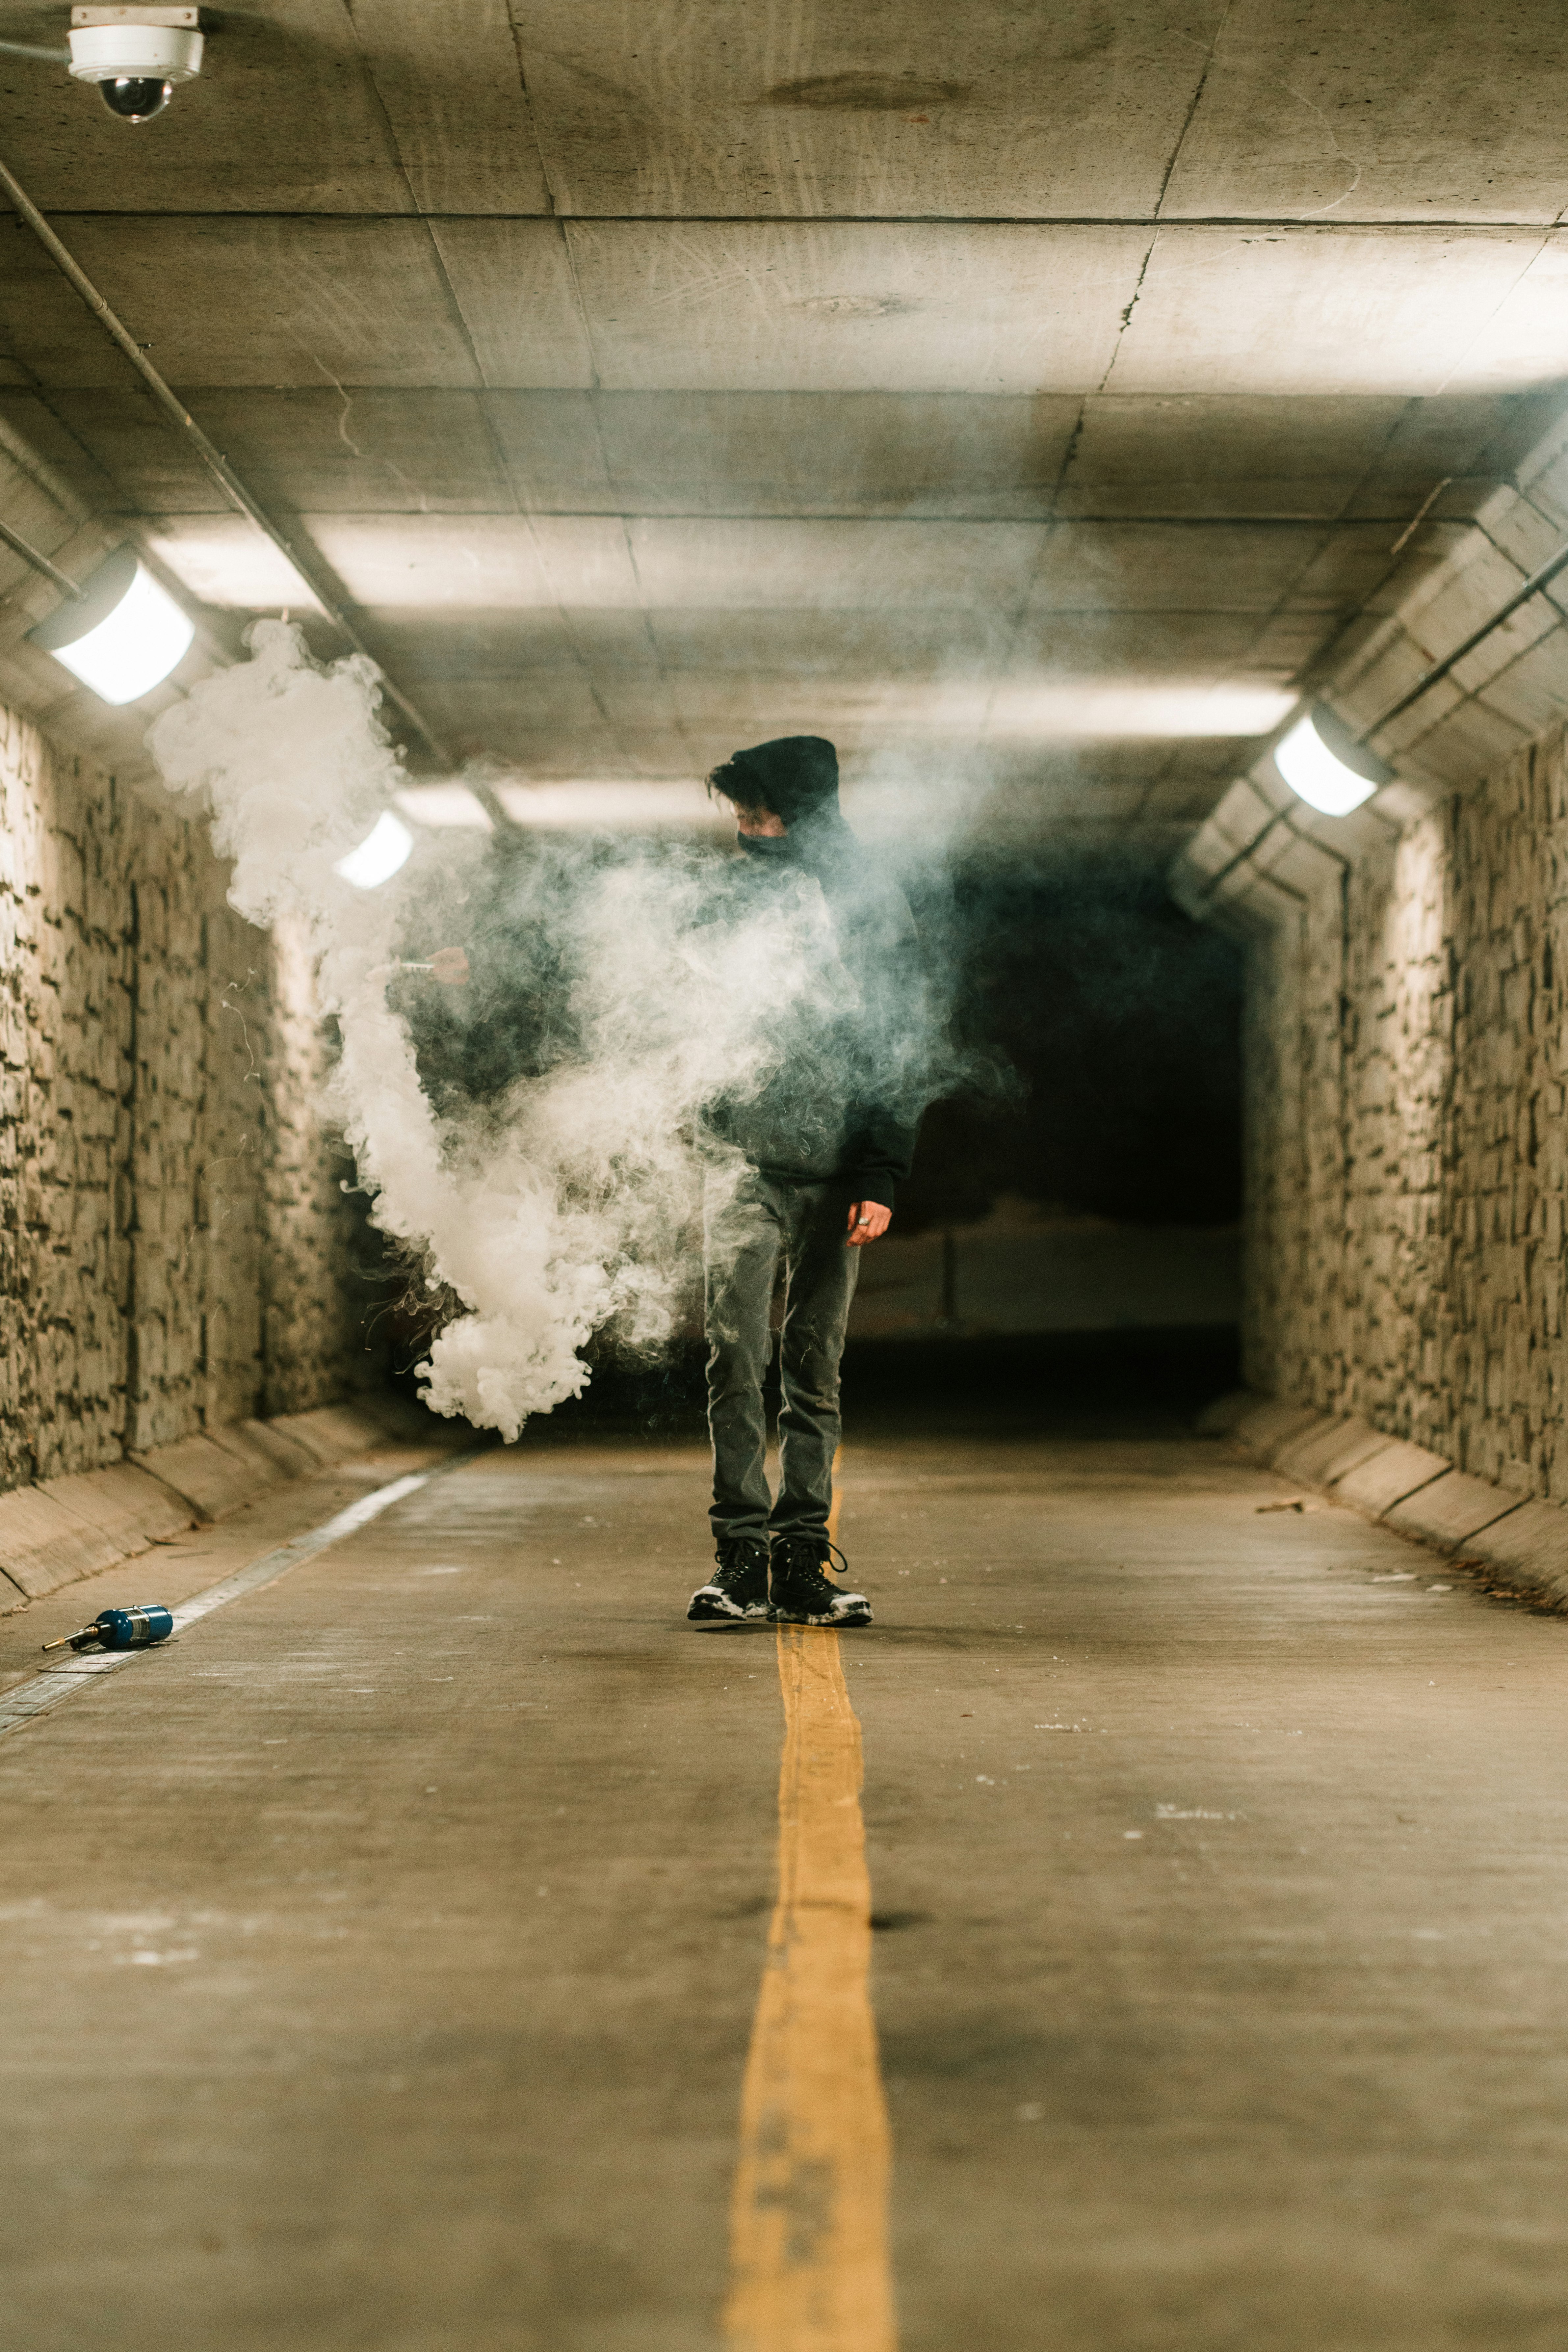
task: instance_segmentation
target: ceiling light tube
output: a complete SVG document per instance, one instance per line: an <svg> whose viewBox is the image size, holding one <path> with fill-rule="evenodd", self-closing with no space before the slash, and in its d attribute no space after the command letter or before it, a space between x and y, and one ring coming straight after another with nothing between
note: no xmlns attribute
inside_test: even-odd
<svg viewBox="0 0 1568 2352"><path fill-rule="evenodd" d="M65 604L27 635L29 641L52 655L105 702L118 707L145 695L170 675L188 649L195 635L195 623L141 562L132 547L121 546L85 581L79 600Z"/></svg>
<svg viewBox="0 0 1568 2352"><path fill-rule="evenodd" d="M1350 814L1392 777L1394 770L1356 739L1349 727L1323 703L1317 703L1299 719L1275 748L1273 760L1282 778L1298 797L1323 814L1337 816Z"/></svg>
<svg viewBox="0 0 1568 2352"><path fill-rule="evenodd" d="M400 870L411 853L415 837L410 831L390 810L383 814L370 834L355 849L335 863L334 872L355 887L366 891L379 887Z"/></svg>

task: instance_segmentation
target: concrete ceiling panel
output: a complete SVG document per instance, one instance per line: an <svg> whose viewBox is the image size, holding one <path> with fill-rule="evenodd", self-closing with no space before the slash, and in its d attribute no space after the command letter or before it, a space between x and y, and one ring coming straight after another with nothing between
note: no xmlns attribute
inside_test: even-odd
<svg viewBox="0 0 1568 2352"><path fill-rule="evenodd" d="M1100 610L1135 613L1189 610L1200 601L1210 610L1267 614L1284 596L1323 544L1322 526L1237 522L1063 522L1051 526L1030 593L1029 617L1055 612Z"/></svg>
<svg viewBox="0 0 1568 2352"><path fill-rule="evenodd" d="M1250 233L1233 228L1182 227L1160 232L1105 389L1114 392L1428 395L1446 391L1523 389L1568 374L1568 312L1553 292L1553 272L1536 279L1531 270L1542 244L1529 229L1478 232L1321 227ZM1490 323L1518 289L1502 357L1489 354Z"/></svg>
<svg viewBox="0 0 1568 2352"><path fill-rule="evenodd" d="M431 222L430 233L485 386L569 390L595 383L593 355L584 324L571 260L560 225L549 220L476 218Z"/></svg>
<svg viewBox="0 0 1568 2352"><path fill-rule="evenodd" d="M1480 19L1459 0L1303 0L1283 11L1275 0L1238 0L1223 16L1199 101L1165 193L1166 215L1273 217L1331 213L1377 223L1429 219L1549 224L1568 205L1568 158L1562 133L1568 109L1568 56L1558 0L1517 0Z"/></svg>
<svg viewBox="0 0 1568 2352"><path fill-rule="evenodd" d="M724 222L570 223L566 225L600 382L608 390L974 392L987 394L1072 393L1097 388L1106 373L1149 246L1147 231L1118 227Z"/></svg>
<svg viewBox="0 0 1568 2352"><path fill-rule="evenodd" d="M580 736L591 761L582 772L595 772L591 763L605 737L605 723L586 674L577 667L567 665L531 671L522 693L508 679L428 680L421 697L444 721L459 721L469 730L499 711L510 711L513 723L538 737L551 735L566 743ZM472 697L472 719L465 717L467 702Z"/></svg>
<svg viewBox="0 0 1568 2352"><path fill-rule="evenodd" d="M1140 817L1186 825L1201 825L1217 803L1229 781L1170 775L1154 782L1139 811ZM1244 772L1238 766L1235 772Z"/></svg>
<svg viewBox="0 0 1568 2352"><path fill-rule="evenodd" d="M1465 388L1494 389L1504 393L1546 383L1557 385L1568 373L1568 236L1560 232L1546 240L1492 313L1471 320L1471 335L1453 380Z"/></svg>
<svg viewBox="0 0 1568 2352"><path fill-rule="evenodd" d="M195 419L265 503L279 511L505 511L513 502L507 473L477 397L463 392L266 392L229 389L195 394L190 404ZM166 425L137 384L83 391L53 391L49 406L119 488L124 505L155 513L229 511L223 493L182 436Z"/></svg>
<svg viewBox="0 0 1568 2352"><path fill-rule="evenodd" d="M199 601L221 610L268 612L287 606L296 610L319 610L314 596L270 539L242 515L228 512L219 515L169 515L146 527L148 544L172 574Z"/></svg>
<svg viewBox="0 0 1568 2352"><path fill-rule="evenodd" d="M70 249L167 378L182 389L208 385L475 385L479 373L426 226L414 220L186 216L70 218L55 223ZM32 238L17 234L0 243L0 312L13 349L46 386L119 386L127 380L127 363Z"/></svg>
<svg viewBox="0 0 1568 2352"><path fill-rule="evenodd" d="M35 394L0 396L0 410L93 508L163 514L231 510L226 499L180 434L165 425L140 387L120 386L77 394L50 393L47 404Z"/></svg>
<svg viewBox="0 0 1568 2352"><path fill-rule="evenodd" d="M1326 632L1321 610L1285 611L1271 616L1254 642L1247 657L1247 669L1282 680L1296 677L1313 658L1324 641Z"/></svg>
<svg viewBox="0 0 1568 2352"><path fill-rule="evenodd" d="M1445 479L1464 488L1510 478L1517 459L1512 425L1538 404L1525 397L1468 394L1437 395L1406 404L1388 443L1343 512L1346 520L1378 515L1397 521L1394 540Z"/></svg>
<svg viewBox="0 0 1568 2352"><path fill-rule="evenodd" d="M1246 662L1261 629L1259 614L1193 608L1185 611L1143 611L1135 614L1109 611L1035 612L1016 631L1007 660L998 667L1001 678L1050 675L1098 680L1111 678L1180 680L1184 677L1207 687ZM1173 729L1172 735L1227 730Z"/></svg>
<svg viewBox="0 0 1568 2352"><path fill-rule="evenodd" d="M339 392L302 389L279 393L228 389L194 394L192 414L264 501L294 512L503 511L513 503L509 478L480 402L473 392L428 390ZM57 404L102 447L101 394L89 403L79 395L57 395ZM146 404L132 394L125 404L134 412L114 446L148 446ZM122 478L134 478L125 459L115 466ZM209 500L221 497L202 469Z"/></svg>
<svg viewBox="0 0 1568 2352"><path fill-rule="evenodd" d="M1212 392L1202 395L1103 395L1088 399L1071 465L1057 501L1057 513L1329 519L1341 512L1383 455L1409 404L1395 394L1349 400L1321 395L1238 395Z"/></svg>
<svg viewBox="0 0 1568 2352"><path fill-rule="evenodd" d="M887 611L939 607L1020 609L1046 541L1043 526L1019 523L977 524L936 521L711 520L638 519L628 526L639 584L649 607L721 605L732 608Z"/></svg>
<svg viewBox="0 0 1568 2352"><path fill-rule="evenodd" d="M421 684L420 703L432 723L459 758L482 755L509 762L521 774L560 778L635 776L638 772L612 730L606 726L588 697L574 713L564 711L549 722L541 721L531 697L521 698L510 683L469 680L449 684L433 680Z"/></svg>
<svg viewBox="0 0 1568 2352"><path fill-rule="evenodd" d="M119 485L51 404L46 404L34 391L0 389L0 436L8 436L12 446L41 463L68 501L73 499L86 510L122 507L126 502Z"/></svg>
<svg viewBox="0 0 1568 2352"><path fill-rule="evenodd" d="M616 513L621 510L621 496L609 472L599 424L597 396L583 391L532 392L489 391L482 397L486 417L518 505L522 510L577 513Z"/></svg>
<svg viewBox="0 0 1568 2352"><path fill-rule="evenodd" d="M881 740L897 741L901 736L952 732L972 740L984 721L988 688L984 680L940 680L911 683L903 679L803 680L792 673L709 674L689 671L671 674L670 689L683 729L714 730L726 747L791 732L823 732L839 743L858 741L868 728Z"/></svg>
<svg viewBox="0 0 1568 2352"><path fill-rule="evenodd" d="M596 394L593 404L605 465L621 510L637 513L963 516L1001 520L1032 518L1048 510L1077 425L1080 403L1072 395L984 396L859 392L837 393Z"/></svg>
<svg viewBox="0 0 1568 2352"><path fill-rule="evenodd" d="M429 0L353 0L350 16L366 70L383 107L399 161L418 209L426 213L547 214L552 207L505 0L464 0L460 11L432 7Z"/></svg>
<svg viewBox="0 0 1568 2352"><path fill-rule="evenodd" d="M861 671L889 678L988 675L1009 650L1017 626L1013 614L941 607L924 610L906 606L889 611L788 609L739 611L661 609L648 615L648 632L661 665L669 669L706 669L719 672L786 668L804 677L853 675Z"/></svg>
<svg viewBox="0 0 1568 2352"><path fill-rule="evenodd" d="M1204 9L1131 0L1110 11L1094 0L1058 0L1048 8L1021 8L1005 0L829 0L807 12L693 0L680 10L628 17L619 0L533 0L513 8L546 167L559 210L568 215L753 215L1143 216L1153 210L1205 66L1213 24Z"/></svg>
<svg viewBox="0 0 1568 2352"><path fill-rule="evenodd" d="M429 515L324 515L304 517L305 526L353 597L368 606L426 613L553 608L564 604L636 609L640 601L622 526L616 518L531 518L508 514L450 519Z"/></svg>
<svg viewBox="0 0 1568 2352"><path fill-rule="evenodd" d="M1331 533L1325 533L1291 585L1281 612L1322 615L1353 611L1372 596L1393 570L1390 526L1384 522L1342 523Z"/></svg>
<svg viewBox="0 0 1568 2352"><path fill-rule="evenodd" d="M923 745L918 740L904 743L886 761L873 746L858 751L844 770L858 788L884 773L899 783L916 780L923 790L946 787L958 798L984 792L1022 790L1077 793L1099 782L1146 791L1170 766L1170 746L1151 740L1001 740L957 746L945 740Z"/></svg>
<svg viewBox="0 0 1568 2352"><path fill-rule="evenodd" d="M582 646L564 615L552 607L437 614L395 606L367 609L367 617L377 651L400 678L455 680L519 681L520 698L531 689L535 672L545 667L583 667Z"/></svg>

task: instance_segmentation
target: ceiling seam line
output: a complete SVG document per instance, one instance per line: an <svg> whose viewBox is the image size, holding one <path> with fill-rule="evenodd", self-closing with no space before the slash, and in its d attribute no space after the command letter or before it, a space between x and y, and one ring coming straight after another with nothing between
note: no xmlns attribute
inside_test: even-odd
<svg viewBox="0 0 1568 2352"><path fill-rule="evenodd" d="M1210 42L1184 121L1175 141L1154 203L1152 233L1130 298L1122 312L1110 356L1095 392L1105 395L1131 325L1161 234L1163 206L1184 147L1202 100L1219 40L1231 12L1233 0L1227 0Z"/></svg>
<svg viewBox="0 0 1568 2352"><path fill-rule="evenodd" d="M623 515L620 519L623 542L633 578L637 585L644 633L654 660L656 673L666 694L678 736L690 749L684 720L676 710L674 697L669 688L668 675L654 630L644 585L628 527L628 518Z"/></svg>
<svg viewBox="0 0 1568 2352"><path fill-rule="evenodd" d="M1231 516L1190 517L1154 510L1144 513L1053 513L1048 508L1037 513L998 517L971 514L864 514L851 510L696 510L611 507L584 509L540 506L526 509L542 519L585 522L616 520L654 523L751 525L872 525L911 530L1038 530L1052 525L1103 530L1225 530L1273 535L1338 528L1349 531L1389 529L1408 520L1403 510L1345 520L1342 515ZM297 509L299 515L317 514L326 518L442 515L454 523L525 511L514 500L509 505L447 507L376 505ZM112 510L131 518L155 520L173 510L145 509L128 500ZM197 514L224 512L222 506L177 509ZM1496 487L1514 487L1503 477L1481 476ZM85 460L107 471L80 442ZM471 387L465 396L482 400L482 390ZM49 413L66 432L69 427L51 407ZM1475 517L1457 518L1468 525ZM1449 477L1450 483L1470 478Z"/></svg>
<svg viewBox="0 0 1568 2352"><path fill-rule="evenodd" d="M1010 670L1019 645L1035 590L1050 548L1052 534L1058 519L1055 510L1087 424L1088 393L1079 399L1077 417L1061 458L1052 488L1050 511L1044 519L1043 537L1021 594L1019 604L1007 634L1003 661ZM992 685L976 731L976 741L983 747L987 744L996 699L1003 684L1001 673L994 670ZM1026 527L1039 529L1039 523L1032 520Z"/></svg>
<svg viewBox="0 0 1568 2352"><path fill-rule="evenodd" d="M573 298L577 312L588 357L591 380L588 391L597 394L604 389L595 343L567 221L564 217L558 217L556 230L565 260Z"/></svg>
<svg viewBox="0 0 1568 2352"><path fill-rule="evenodd" d="M545 189L549 206L548 217L558 216L560 207L533 106L521 45L521 32L510 0L507 0L506 16L516 68L519 87L521 93L542 180ZM515 217L542 217L538 215L519 215Z"/></svg>
<svg viewBox="0 0 1568 2352"><path fill-rule="evenodd" d="M1568 225L1559 217L1540 221L1359 215L1329 221L1295 215L1128 215L863 214L816 215L742 213L690 214L475 211L449 208L427 214L310 207L224 209L210 207L150 212L132 207L60 209L60 220L137 223L303 221L353 224L402 223L421 216L463 222L541 222L592 226L708 226L815 229L831 226L1075 228L1118 230L1267 230L1332 236L1344 230L1371 231L1389 236L1474 236L1492 238L1515 233L1550 240Z"/></svg>
<svg viewBox="0 0 1568 2352"><path fill-rule="evenodd" d="M1234 0L1226 0L1220 18L1207 47L1194 89L1155 199L1153 219L1157 225L1162 215L1164 200L1178 164L1180 156L1199 109L1221 37L1231 13Z"/></svg>
<svg viewBox="0 0 1568 2352"><path fill-rule="evenodd" d="M1508 287L1500 296L1494 307L1458 355L1444 379L1427 397L1440 398L1464 365L1465 361L1500 314L1506 303L1519 289L1545 254L1552 249L1552 232L1549 228L1542 236L1536 250Z"/></svg>

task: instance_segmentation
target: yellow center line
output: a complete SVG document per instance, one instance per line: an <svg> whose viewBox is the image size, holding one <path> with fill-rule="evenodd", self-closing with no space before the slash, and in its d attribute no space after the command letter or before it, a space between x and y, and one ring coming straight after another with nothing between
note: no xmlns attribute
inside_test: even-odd
<svg viewBox="0 0 1568 2352"><path fill-rule="evenodd" d="M742 2093L740 2150L731 2204L731 2278L723 2326L732 2352L897 2352L888 2242L889 2137L869 1991L870 1893L859 1795L862 1775L860 1727L849 1700L835 1630L780 1624L776 1645L786 1725L780 1780L779 1887Z"/></svg>

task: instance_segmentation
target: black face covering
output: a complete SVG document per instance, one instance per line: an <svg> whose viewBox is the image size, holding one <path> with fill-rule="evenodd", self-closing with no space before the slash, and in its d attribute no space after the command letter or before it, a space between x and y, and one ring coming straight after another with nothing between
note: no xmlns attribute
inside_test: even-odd
<svg viewBox="0 0 1568 2352"><path fill-rule="evenodd" d="M795 847L790 835L760 835L738 832L737 838L741 848L747 854L760 858L785 862L794 862Z"/></svg>

